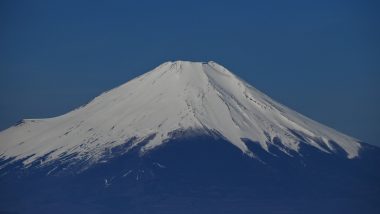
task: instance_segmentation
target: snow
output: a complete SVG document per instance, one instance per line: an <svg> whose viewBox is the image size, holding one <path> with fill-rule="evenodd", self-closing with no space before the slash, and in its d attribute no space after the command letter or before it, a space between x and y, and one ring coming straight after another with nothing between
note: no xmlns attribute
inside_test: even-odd
<svg viewBox="0 0 380 214"><path fill-rule="evenodd" d="M157 162L155 162L152 164L160 168L165 168L167 167Z"/></svg>
<svg viewBox="0 0 380 214"><path fill-rule="evenodd" d="M111 149L129 141L134 143L127 148L125 152L147 139L154 136L141 150L142 155L162 144L170 138L170 133L177 130L201 130L206 129L216 131L247 155L254 157L255 151L250 151L243 139L247 139L259 143L263 149L267 150L275 137L280 138L285 154L287 150L299 152L300 136L289 130L293 130L302 135L306 143L326 153L335 153L334 146L330 142L334 142L346 152L348 158L354 158L358 156L361 146L357 140L318 123L278 103L248 84L220 65L214 62L203 63L199 62L178 61L164 63L151 71L97 97L85 106L58 117L43 119L24 120L23 123L0 132L0 159L22 160L26 167L41 157L46 157L41 164L47 164L52 161L72 155L75 159L86 160L89 164L99 162L110 153Z"/></svg>
<svg viewBox="0 0 380 214"><path fill-rule="evenodd" d="M125 174L122 175L122 177L126 177L127 176L131 173L132 173L132 170L128 170Z"/></svg>

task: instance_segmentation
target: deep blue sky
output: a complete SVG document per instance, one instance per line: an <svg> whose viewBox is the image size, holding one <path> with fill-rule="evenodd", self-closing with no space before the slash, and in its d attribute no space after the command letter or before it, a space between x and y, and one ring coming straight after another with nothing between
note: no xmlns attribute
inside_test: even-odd
<svg viewBox="0 0 380 214"><path fill-rule="evenodd" d="M217 61L268 95L301 113L338 130L372 144L380 145L378 138L380 113L380 21L378 1L359 0L355 1L346 0L252 1L142 1L24 1L2 0L0 4L0 129L7 128L22 118L40 118L56 116L84 104L98 94L125 82L168 60Z"/></svg>

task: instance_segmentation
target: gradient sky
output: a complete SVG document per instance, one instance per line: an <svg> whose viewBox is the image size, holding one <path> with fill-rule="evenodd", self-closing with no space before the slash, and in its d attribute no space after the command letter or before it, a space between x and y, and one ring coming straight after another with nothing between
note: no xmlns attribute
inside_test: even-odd
<svg viewBox="0 0 380 214"><path fill-rule="evenodd" d="M380 28L379 1L358 0L272 1L221 1L178 1L80 1L27 1L1 0L0 5L0 129L5 129L23 118L44 118L60 115L87 102L100 93L117 86L169 60L216 61L276 100L307 116L338 130L372 144L380 145L377 137L380 132L380 38Z"/></svg>

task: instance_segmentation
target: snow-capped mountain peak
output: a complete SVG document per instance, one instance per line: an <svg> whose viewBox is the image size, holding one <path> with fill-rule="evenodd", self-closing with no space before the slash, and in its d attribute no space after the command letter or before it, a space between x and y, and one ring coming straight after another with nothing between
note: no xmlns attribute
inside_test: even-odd
<svg viewBox="0 0 380 214"><path fill-rule="evenodd" d="M199 62L177 61L164 63L151 71L97 97L86 105L59 117L33 120L25 120L20 124L0 132L0 159L23 160L25 166L44 156L44 164L58 159L73 158L84 160L94 164L110 154L111 149L121 145L125 145L125 152L143 143L141 150L141 155L166 143L177 131L191 131L195 133L211 134L216 133L234 145L247 155L254 157L256 153L248 148L247 143L257 143L265 150L269 152L269 146L276 146L285 153L290 155L289 151L298 152L302 142L327 153L335 153L338 148L346 153L348 158L353 158L358 156L361 145L357 140L336 131L318 123L278 103L240 79L221 65L214 62L203 63Z"/></svg>

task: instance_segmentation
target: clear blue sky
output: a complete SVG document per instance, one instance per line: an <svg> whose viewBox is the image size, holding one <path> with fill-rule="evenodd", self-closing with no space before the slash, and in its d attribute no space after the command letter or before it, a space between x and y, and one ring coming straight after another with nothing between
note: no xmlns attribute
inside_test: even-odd
<svg viewBox="0 0 380 214"><path fill-rule="evenodd" d="M125 82L168 60L217 61L268 95L301 113L338 130L372 144L380 145L378 138L380 131L380 29L379 0L346 0L252 1L196 1L143 1L28 1L1 0L0 5L0 129L4 129L23 118L40 118L57 116L85 103L100 93Z"/></svg>

